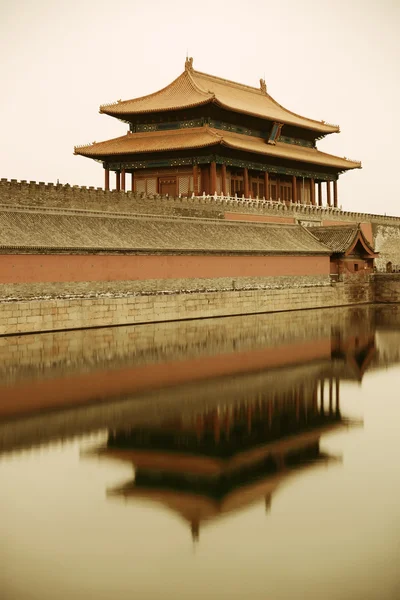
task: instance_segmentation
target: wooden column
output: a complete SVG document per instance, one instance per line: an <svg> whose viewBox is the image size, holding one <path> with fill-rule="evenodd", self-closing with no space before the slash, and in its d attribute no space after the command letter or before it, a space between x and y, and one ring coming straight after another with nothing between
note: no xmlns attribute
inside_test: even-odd
<svg viewBox="0 0 400 600"><path fill-rule="evenodd" d="M116 191L119 192L120 190L120 172L118 171L115 172L116 176Z"/></svg>
<svg viewBox="0 0 400 600"><path fill-rule="evenodd" d="M313 178L310 178L310 200L312 205L314 205L316 204L315 197L315 182Z"/></svg>
<svg viewBox="0 0 400 600"><path fill-rule="evenodd" d="M210 188L211 188L209 193L212 195L216 192L217 184L217 183L216 162L214 161L210 163Z"/></svg>
<svg viewBox="0 0 400 600"><path fill-rule="evenodd" d="M297 201L297 180L296 176L293 175L292 178L292 202L296 203Z"/></svg>
<svg viewBox="0 0 400 600"><path fill-rule="evenodd" d="M195 164L193 166L193 191L195 195L198 195L198 166L199 165Z"/></svg>
<svg viewBox="0 0 400 600"><path fill-rule="evenodd" d="M204 194L202 193L208 194L210 193L209 188L210 190L210 170L207 165L203 165L201 168L201 178L200 195Z"/></svg>
<svg viewBox="0 0 400 600"><path fill-rule="evenodd" d="M337 184L337 180L334 180L333 185L333 193L334 203L334 207L338 207L338 197Z"/></svg>
<svg viewBox="0 0 400 600"><path fill-rule="evenodd" d="M227 173L225 164L222 164L221 167L221 176L222 182L221 180L222 193L225 197L227 194L227 185L226 175Z"/></svg>
<svg viewBox="0 0 400 600"><path fill-rule="evenodd" d="M265 199L268 200L270 199L269 186L269 174L266 170L264 173L264 181L265 195Z"/></svg>
<svg viewBox="0 0 400 600"><path fill-rule="evenodd" d="M322 206L322 183L320 182L317 183L318 193L318 206Z"/></svg>
<svg viewBox="0 0 400 600"><path fill-rule="evenodd" d="M328 181L326 182L327 196L327 204L330 208L331 204L331 192L330 181Z"/></svg>
<svg viewBox="0 0 400 600"><path fill-rule="evenodd" d="M245 198L249 198L249 183L248 168L246 167L245 166L243 172L244 194Z"/></svg>
<svg viewBox="0 0 400 600"><path fill-rule="evenodd" d="M125 191L126 175L125 169L122 169L121 172L121 191Z"/></svg>
<svg viewBox="0 0 400 600"><path fill-rule="evenodd" d="M134 171L132 171L131 176L131 189L133 193L135 191L134 186L135 188L135 182Z"/></svg>
<svg viewBox="0 0 400 600"><path fill-rule="evenodd" d="M109 192L110 186L109 174L110 175L109 169L105 169L104 171L105 177L105 182L104 189Z"/></svg>

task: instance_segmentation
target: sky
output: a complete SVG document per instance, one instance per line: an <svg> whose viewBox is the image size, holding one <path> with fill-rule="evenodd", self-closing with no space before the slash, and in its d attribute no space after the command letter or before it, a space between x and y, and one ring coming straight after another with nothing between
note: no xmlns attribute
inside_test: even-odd
<svg viewBox="0 0 400 600"><path fill-rule="evenodd" d="M105 2L101 0L0 0L0 40L2 87L0 97L0 177L101 187L104 183L103 166L91 160L73 155L73 146L117 137L126 133L127 125L98 112L100 104L142 96L163 88L183 71L186 53L193 57L194 69L257 87L261 76L265 78L269 93L283 106L304 116L340 125L341 133L331 135L317 144L320 150L362 161L363 168L342 175L338 182L339 203L347 210L400 215L398 172L398 157L400 89L399 69L400 61L400 0L246 0L203 0L197 3L179 0L167 2L161 0Z"/></svg>

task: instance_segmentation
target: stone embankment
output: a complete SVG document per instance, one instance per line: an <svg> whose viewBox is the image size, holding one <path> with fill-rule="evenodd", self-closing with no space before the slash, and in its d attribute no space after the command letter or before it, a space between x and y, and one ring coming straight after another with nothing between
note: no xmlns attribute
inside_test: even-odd
<svg viewBox="0 0 400 600"><path fill-rule="evenodd" d="M52 298L36 300L23 300L2 302L0 313L0 335L30 332L46 331L145 323L272 312L327 307L366 304L374 301L373 287L367 277L362 280L358 279L347 282L339 282L321 286L231 290L182 292L138 294L126 294L121 297L118 293L92 298Z"/></svg>

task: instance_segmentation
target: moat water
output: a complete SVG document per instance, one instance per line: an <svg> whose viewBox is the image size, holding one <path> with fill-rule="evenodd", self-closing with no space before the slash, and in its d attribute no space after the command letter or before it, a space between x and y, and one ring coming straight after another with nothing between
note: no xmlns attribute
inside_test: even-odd
<svg viewBox="0 0 400 600"><path fill-rule="evenodd" d="M236 600L290 600L295 598L345 600L395 600L400 598L400 306L367 307L310 311L0 338L0 597L4 600L130 599L153 600L223 599Z"/></svg>

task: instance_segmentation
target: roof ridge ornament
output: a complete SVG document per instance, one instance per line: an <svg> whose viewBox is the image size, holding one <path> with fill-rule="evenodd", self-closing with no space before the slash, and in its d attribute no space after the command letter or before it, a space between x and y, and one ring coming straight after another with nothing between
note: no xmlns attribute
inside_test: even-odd
<svg viewBox="0 0 400 600"><path fill-rule="evenodd" d="M267 88L266 83L264 78L261 78L260 81L260 89L262 93L266 95L267 93Z"/></svg>
<svg viewBox="0 0 400 600"><path fill-rule="evenodd" d="M187 56L185 62L185 71L192 72L193 72L193 58Z"/></svg>

